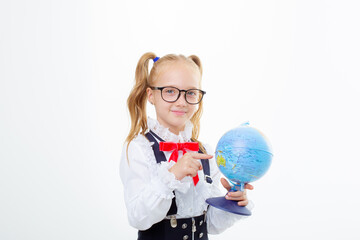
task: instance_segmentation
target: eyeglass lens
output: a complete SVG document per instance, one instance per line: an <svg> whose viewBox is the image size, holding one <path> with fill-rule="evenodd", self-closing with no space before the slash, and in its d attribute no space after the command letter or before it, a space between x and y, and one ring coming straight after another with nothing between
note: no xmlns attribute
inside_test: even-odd
<svg viewBox="0 0 360 240"><path fill-rule="evenodd" d="M170 87L165 87L162 91L162 96L165 101L174 102L180 97L180 93L179 89ZM202 98L203 93L199 90L195 89L190 89L185 92L185 98L188 103L195 104L200 102Z"/></svg>

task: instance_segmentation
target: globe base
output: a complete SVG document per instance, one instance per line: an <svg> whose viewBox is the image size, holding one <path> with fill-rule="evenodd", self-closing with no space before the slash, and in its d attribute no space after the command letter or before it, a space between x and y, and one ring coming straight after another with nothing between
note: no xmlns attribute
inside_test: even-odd
<svg viewBox="0 0 360 240"><path fill-rule="evenodd" d="M215 198L210 198L206 200L206 204L207 203L212 206L225 211L240 215L250 216L252 214L250 210L245 207L241 206L238 205L237 202L238 201L228 200L224 197L213 197Z"/></svg>

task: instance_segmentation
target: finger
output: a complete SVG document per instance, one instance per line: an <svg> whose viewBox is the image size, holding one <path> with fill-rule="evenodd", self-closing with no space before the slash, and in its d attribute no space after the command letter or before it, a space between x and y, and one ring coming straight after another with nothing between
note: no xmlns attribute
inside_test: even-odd
<svg viewBox="0 0 360 240"><path fill-rule="evenodd" d="M248 200L244 200L242 201L238 201L238 205L241 206L247 206L249 202Z"/></svg>
<svg viewBox="0 0 360 240"><path fill-rule="evenodd" d="M209 159L213 158L213 155L204 154L195 152L190 154L192 155L191 156L196 159Z"/></svg>
<svg viewBox="0 0 360 240"><path fill-rule="evenodd" d="M202 169L202 165L201 164L198 160L192 159L186 163L186 166L193 168L196 168L194 169L198 170Z"/></svg>
<svg viewBox="0 0 360 240"><path fill-rule="evenodd" d="M200 163L200 166L194 163L190 164L188 167L193 169L197 172L196 173L200 170L202 169L200 169L201 165Z"/></svg>
<svg viewBox="0 0 360 240"><path fill-rule="evenodd" d="M226 199L231 200L238 201L242 201L247 200L246 194L245 194L241 192L230 192L226 195Z"/></svg>
<svg viewBox="0 0 360 240"><path fill-rule="evenodd" d="M188 167L187 170L187 176L190 176L195 177L196 176L198 172L197 169L196 169L192 167Z"/></svg>
<svg viewBox="0 0 360 240"><path fill-rule="evenodd" d="M246 191L242 192L241 191L238 191L234 192L228 192L227 195L228 196L231 198L233 198L233 200L238 199L238 200L242 200L246 198Z"/></svg>
<svg viewBox="0 0 360 240"><path fill-rule="evenodd" d="M196 167L197 165L198 170L202 170L202 165L198 160L196 161L195 162Z"/></svg>
<svg viewBox="0 0 360 240"><path fill-rule="evenodd" d="M246 189L253 190L254 189L253 185L249 184L250 183L246 183L244 187Z"/></svg>
<svg viewBox="0 0 360 240"><path fill-rule="evenodd" d="M223 178L221 178L221 183L226 190L227 188L227 191L230 191L231 187L227 180Z"/></svg>
<svg viewBox="0 0 360 240"><path fill-rule="evenodd" d="M200 164L201 165L196 164L192 164L191 167L193 168L197 171L202 170L202 165Z"/></svg>
<svg viewBox="0 0 360 240"><path fill-rule="evenodd" d="M227 195L224 197L228 200L239 201L243 201L247 200L247 198L243 196L239 197L232 197Z"/></svg>
<svg viewBox="0 0 360 240"><path fill-rule="evenodd" d="M198 171L195 169L193 169L191 176L194 177L198 174Z"/></svg>

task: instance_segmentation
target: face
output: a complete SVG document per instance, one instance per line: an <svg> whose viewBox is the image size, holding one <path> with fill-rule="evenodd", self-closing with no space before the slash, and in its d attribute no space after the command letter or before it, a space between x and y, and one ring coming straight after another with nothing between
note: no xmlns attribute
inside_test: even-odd
<svg viewBox="0 0 360 240"><path fill-rule="evenodd" d="M184 130L185 125L191 118L197 110L198 105L192 105L187 103L185 99L184 92L182 92L180 98L176 102L170 103L167 102L162 99L160 90L152 90L148 87L147 92L149 102L154 104L158 121L162 125L167 128L172 132L176 134ZM171 86L182 90L195 89L199 89L201 76L199 71L188 63L182 62L178 62L170 63L163 66L153 83L153 86L158 87Z"/></svg>

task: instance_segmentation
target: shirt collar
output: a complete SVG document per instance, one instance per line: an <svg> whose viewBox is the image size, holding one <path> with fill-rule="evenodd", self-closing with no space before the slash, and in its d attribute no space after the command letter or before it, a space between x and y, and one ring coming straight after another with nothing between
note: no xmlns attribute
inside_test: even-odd
<svg viewBox="0 0 360 240"><path fill-rule="evenodd" d="M187 122L185 126L184 131L179 132L179 136L173 133L167 128L161 125L157 120L150 117L148 117L147 122L149 129L151 130L161 138L165 141L172 142L188 142L191 140L193 124L189 121Z"/></svg>

